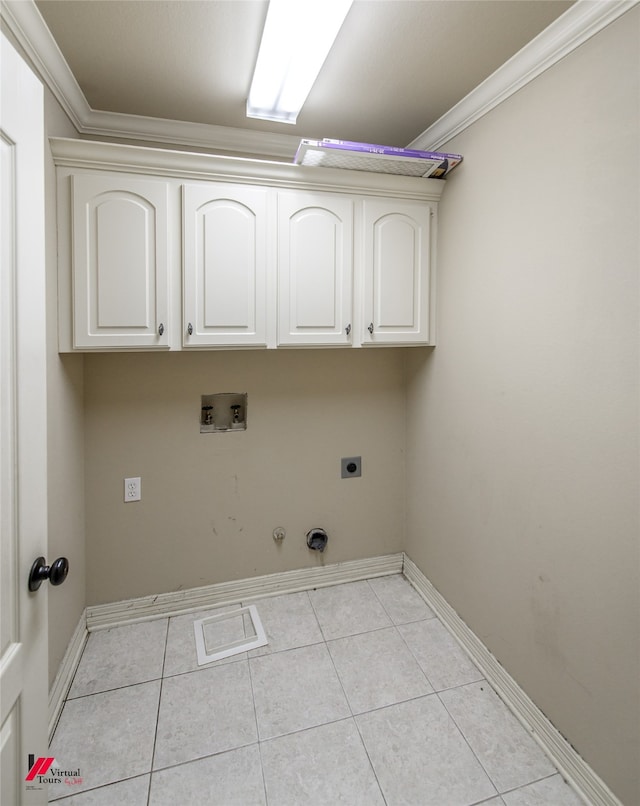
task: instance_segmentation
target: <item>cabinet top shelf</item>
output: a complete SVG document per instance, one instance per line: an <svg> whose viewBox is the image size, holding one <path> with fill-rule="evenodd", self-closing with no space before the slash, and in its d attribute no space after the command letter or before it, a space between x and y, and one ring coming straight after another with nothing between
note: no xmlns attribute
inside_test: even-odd
<svg viewBox="0 0 640 806"><path fill-rule="evenodd" d="M123 172L176 178L186 180L225 181L312 190L326 190L353 194L394 196L425 201L438 201L445 186L444 180L381 174L361 171L310 167L274 161L225 156L95 141L64 138L49 138L55 164L60 167Z"/></svg>

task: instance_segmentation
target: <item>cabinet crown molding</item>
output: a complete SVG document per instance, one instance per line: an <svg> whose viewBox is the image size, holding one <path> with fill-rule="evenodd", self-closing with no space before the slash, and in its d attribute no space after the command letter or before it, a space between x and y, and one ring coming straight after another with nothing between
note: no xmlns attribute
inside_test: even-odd
<svg viewBox="0 0 640 806"><path fill-rule="evenodd" d="M390 175L360 171L308 167L283 162L214 155L197 152L189 152L69 138L49 138L50 145L55 164L60 167L82 168L178 178L188 180L227 181L306 190L321 190L362 195L380 195L431 202L438 202L447 180Z"/></svg>

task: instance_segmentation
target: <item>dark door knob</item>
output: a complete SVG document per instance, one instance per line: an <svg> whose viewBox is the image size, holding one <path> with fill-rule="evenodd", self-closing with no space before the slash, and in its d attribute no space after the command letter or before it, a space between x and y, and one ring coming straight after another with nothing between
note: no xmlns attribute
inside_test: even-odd
<svg viewBox="0 0 640 806"><path fill-rule="evenodd" d="M38 557L34 562L31 568L29 576L28 585L30 591L37 591L44 580L48 579L52 585L56 586L62 584L66 579L69 569L69 563L67 558L61 557L54 561L51 566L47 566L44 557Z"/></svg>

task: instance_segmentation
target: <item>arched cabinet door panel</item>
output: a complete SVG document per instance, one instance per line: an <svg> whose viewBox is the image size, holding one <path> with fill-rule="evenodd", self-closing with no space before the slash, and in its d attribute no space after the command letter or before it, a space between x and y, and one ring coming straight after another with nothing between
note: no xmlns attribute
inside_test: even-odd
<svg viewBox="0 0 640 806"><path fill-rule="evenodd" d="M349 346L352 342L353 254L353 200L340 195L283 191L278 193L278 346Z"/></svg>
<svg viewBox="0 0 640 806"><path fill-rule="evenodd" d="M168 184L162 181L141 179L124 175L78 174L71 177L73 242L72 259L73 343L76 349L168 348Z"/></svg>
<svg viewBox="0 0 640 806"><path fill-rule="evenodd" d="M366 199L364 203L363 225L364 285L362 339L363 345L386 344L430 344L432 339L430 315L431 207L422 203Z"/></svg>
<svg viewBox="0 0 640 806"><path fill-rule="evenodd" d="M183 280L184 286L183 347L209 346L232 347L250 346L261 347L267 346L267 289L271 266L267 234L267 191L264 187L222 184L183 185Z"/></svg>

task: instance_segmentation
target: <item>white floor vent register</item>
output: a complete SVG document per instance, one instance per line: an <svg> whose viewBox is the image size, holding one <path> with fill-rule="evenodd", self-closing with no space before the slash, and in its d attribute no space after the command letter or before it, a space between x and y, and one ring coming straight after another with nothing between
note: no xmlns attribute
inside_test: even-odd
<svg viewBox="0 0 640 806"><path fill-rule="evenodd" d="M268 641L255 605L250 605L203 618L194 622L194 627L198 664L200 666L237 654L266 645Z"/></svg>

